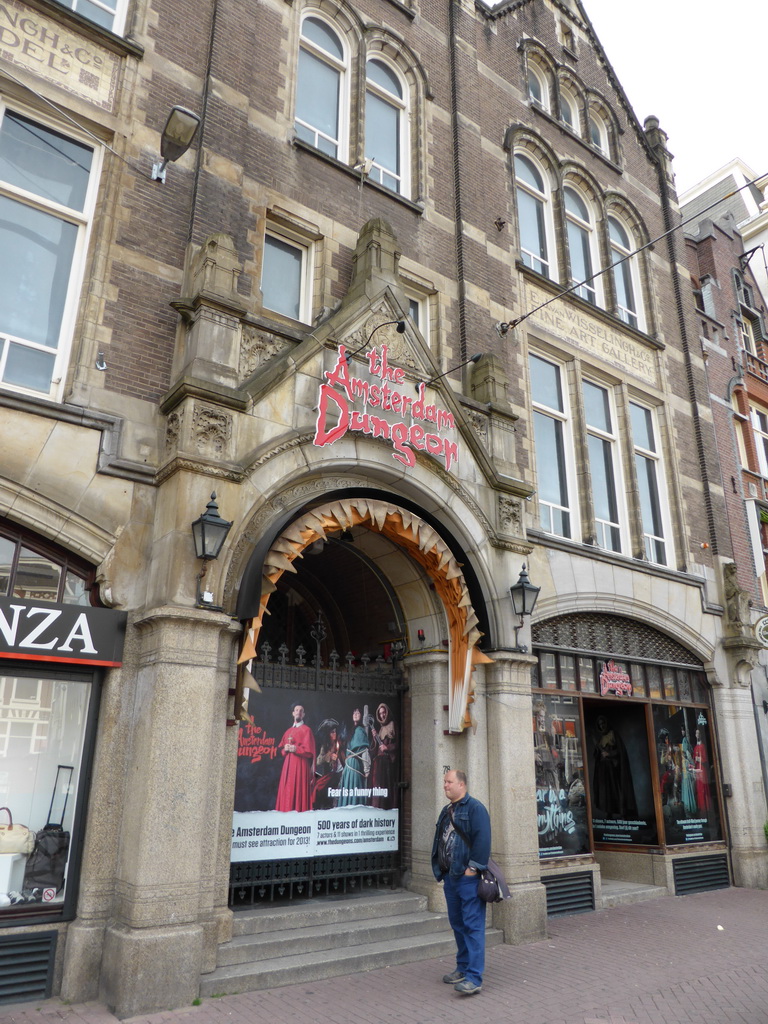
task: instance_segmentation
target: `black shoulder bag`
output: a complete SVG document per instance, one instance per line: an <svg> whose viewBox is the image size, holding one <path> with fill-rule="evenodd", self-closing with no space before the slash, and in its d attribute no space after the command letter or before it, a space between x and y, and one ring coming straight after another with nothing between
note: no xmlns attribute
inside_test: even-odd
<svg viewBox="0 0 768 1024"><path fill-rule="evenodd" d="M477 894L479 899L485 903L501 902L511 897L507 882L501 869L495 861L489 858L487 866L478 872L479 877ZM451 817L454 828L461 838L466 842L468 847L471 845L469 838L455 822L451 811Z"/></svg>

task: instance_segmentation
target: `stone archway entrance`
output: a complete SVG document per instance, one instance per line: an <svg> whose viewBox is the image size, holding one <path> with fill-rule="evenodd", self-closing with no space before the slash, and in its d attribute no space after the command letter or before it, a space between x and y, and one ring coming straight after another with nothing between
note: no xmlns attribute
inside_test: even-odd
<svg viewBox="0 0 768 1024"><path fill-rule="evenodd" d="M407 709L400 666L405 651L431 649L448 654L450 677L446 679L446 698L451 692L461 724L471 689L471 671L475 661L487 660L475 647L480 634L459 563L445 541L424 520L389 502L361 498L335 502L301 513L273 542L264 560L258 616L251 621L241 660L243 671L237 706L242 709L232 850L231 905L242 906L278 898L304 898L396 884L400 881L403 823L411 811L404 793L409 783Z"/></svg>

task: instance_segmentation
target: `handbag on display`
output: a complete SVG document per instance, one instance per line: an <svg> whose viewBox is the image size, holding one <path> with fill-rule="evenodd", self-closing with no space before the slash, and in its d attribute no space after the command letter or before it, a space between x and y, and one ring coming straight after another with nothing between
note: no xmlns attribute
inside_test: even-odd
<svg viewBox="0 0 768 1024"><path fill-rule="evenodd" d="M24 877L24 891L34 890L55 889L58 893L63 887L70 842L70 833L62 828L74 767L59 765L47 821L44 827L38 831L33 851L27 862ZM64 797L60 813L57 807L56 821L52 821L54 805L57 795Z"/></svg>
<svg viewBox="0 0 768 1024"><path fill-rule="evenodd" d="M479 877L477 894L480 900L486 903L500 902L511 897L505 876L496 862L489 858L487 867L479 872Z"/></svg>
<svg viewBox="0 0 768 1024"><path fill-rule="evenodd" d="M36 835L27 827L18 823L14 824L11 812L8 807L1 807L0 812L6 811L10 824L0 824L0 854L20 854L29 855L33 850Z"/></svg>

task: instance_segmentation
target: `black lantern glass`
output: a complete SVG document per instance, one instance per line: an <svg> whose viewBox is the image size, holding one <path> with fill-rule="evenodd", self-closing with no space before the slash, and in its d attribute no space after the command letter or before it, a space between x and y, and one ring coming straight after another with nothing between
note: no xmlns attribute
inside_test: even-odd
<svg viewBox="0 0 768 1024"><path fill-rule="evenodd" d="M214 491L204 513L191 525L197 558L207 561L217 559L232 524L221 517L216 500L216 494Z"/></svg>
<svg viewBox="0 0 768 1024"><path fill-rule="evenodd" d="M515 631L515 645L514 650L523 653L527 653L527 647L520 645L518 639L519 631L523 625L524 617L532 615L541 588L533 585L530 581L527 573L525 564L523 564L518 580L510 589L514 613L521 619L519 625L514 627Z"/></svg>
<svg viewBox="0 0 768 1024"><path fill-rule="evenodd" d="M533 585L529 579L525 564L523 564L518 580L510 589L514 612L521 617L532 614L541 588Z"/></svg>

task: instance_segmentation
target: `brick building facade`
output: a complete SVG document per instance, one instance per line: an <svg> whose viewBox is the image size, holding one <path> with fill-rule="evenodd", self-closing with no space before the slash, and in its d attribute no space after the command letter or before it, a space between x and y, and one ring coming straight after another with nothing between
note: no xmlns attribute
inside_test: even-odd
<svg viewBox="0 0 768 1024"><path fill-rule="evenodd" d="M706 358L712 410L721 465L735 568L732 586L749 595L744 622L745 632L754 629L757 638L756 655L760 659L752 675L754 713L765 777L765 749L768 742L763 705L767 697L762 625L767 610L766 553L765 473L768 469L763 441L768 405L768 368L766 361L765 301L751 268L752 258L761 254L749 251L736 225L736 216L728 210L723 218L694 220L686 229L686 240L699 322L699 338ZM684 218L695 217L695 207L683 207Z"/></svg>
<svg viewBox="0 0 768 1024"><path fill-rule="evenodd" d="M0 399L8 445L2 458L5 666L6 803L32 828L61 823L69 834L67 878L31 887L21 852L7 869L9 905L0 909L4 943L45 945L50 987L71 1000L102 998L122 1016L189 1003L208 984L222 992L217 958L243 906L343 887L400 884L442 908L429 857L444 767L463 767L493 816L495 857L506 870L513 897L493 912L509 943L543 937L548 909L571 897L599 908L603 878L653 883L681 893L702 884L766 885L768 872L762 829L766 814L748 686L757 648L739 612L745 596L728 582L733 555L707 380L666 139L655 118L639 125L578 1L520 0L490 9L461 0L173 2L12 0L0 6L0 201L11 211L0 295ZM172 105L200 115L198 137L160 183L149 174ZM190 528L212 495L230 530L220 554L198 570ZM524 564L540 595L532 619L518 620L508 595ZM55 636L22 630L54 605L66 627Z"/></svg>

